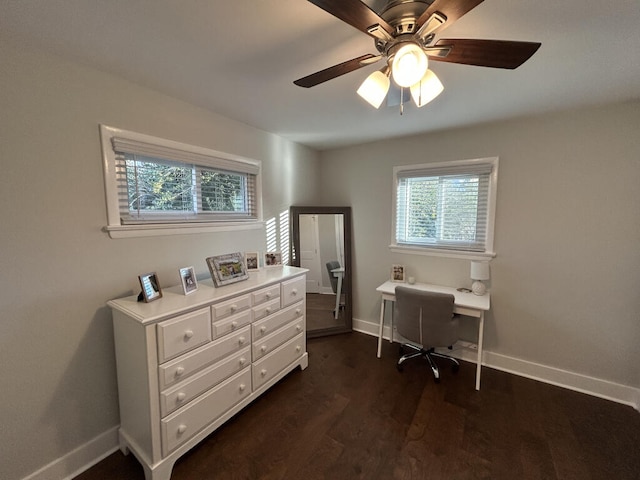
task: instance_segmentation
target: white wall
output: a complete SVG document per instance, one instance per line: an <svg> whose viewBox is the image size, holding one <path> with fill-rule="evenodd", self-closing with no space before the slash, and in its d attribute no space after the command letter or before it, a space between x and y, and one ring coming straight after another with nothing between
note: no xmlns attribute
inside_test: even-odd
<svg viewBox="0 0 640 480"><path fill-rule="evenodd" d="M110 313L105 306L106 300L131 293L140 273L156 270L163 286L179 284L178 267L194 265L198 274L208 275L204 258L211 255L246 250L265 250L264 231L171 236L140 239L110 239L102 230L106 217L98 123L100 123L261 160L263 164L264 211L266 220L296 204L317 204L318 154L271 134L229 120L117 78L2 42L0 46L0 299L0 382L3 392L0 413L0 479L17 480L63 457L39 478L47 478L73 467L75 449L111 431L119 424L113 338Z"/></svg>
<svg viewBox="0 0 640 480"><path fill-rule="evenodd" d="M353 206L354 252L354 318L377 323L381 301L374 289L389 277L391 263L406 264L408 273L419 281L469 287L469 261L390 253L392 166L398 165L496 156L500 157L495 246L498 255L491 263L492 308L487 317L485 346L494 361L502 359L503 366L513 359L531 366L537 364L630 387L632 397L640 386L640 196L640 102L628 103L405 138L325 152L321 153L324 203ZM397 121L410 121L410 111Z"/></svg>

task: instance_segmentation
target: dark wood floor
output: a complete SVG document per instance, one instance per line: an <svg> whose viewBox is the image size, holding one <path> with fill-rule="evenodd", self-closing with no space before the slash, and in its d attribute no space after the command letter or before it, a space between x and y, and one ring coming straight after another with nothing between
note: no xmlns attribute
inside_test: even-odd
<svg viewBox="0 0 640 480"><path fill-rule="evenodd" d="M299 480L327 479L336 480L363 479L371 480L410 479L533 479L620 480L640 478L640 414L629 407L490 369L484 367L481 392L474 391L474 365L463 362L457 375L446 369L439 385L434 384L429 371L421 361L407 363L402 374L395 369L398 346L384 342L382 359L375 358L376 338L356 333L309 340L309 367L304 371L296 370L178 461L173 470L172 480L214 479L219 480L276 479ZM143 480L143 470L132 455L126 457L117 452L76 478L80 480L98 479Z"/></svg>
<svg viewBox="0 0 640 480"><path fill-rule="evenodd" d="M345 322L344 316L345 314L344 309L339 309L338 315L338 319L335 319L335 305L336 299L335 295L306 293L306 325L307 331L311 331L344 326Z"/></svg>

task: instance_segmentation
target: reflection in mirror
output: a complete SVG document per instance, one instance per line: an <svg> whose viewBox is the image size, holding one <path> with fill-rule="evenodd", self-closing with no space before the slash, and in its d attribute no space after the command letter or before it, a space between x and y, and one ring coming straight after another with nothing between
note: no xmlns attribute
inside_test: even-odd
<svg viewBox="0 0 640 480"><path fill-rule="evenodd" d="M291 207L292 242L291 257L292 265L307 268L307 299L306 310L307 336L312 337L351 331L352 322L351 291L351 219L349 207Z"/></svg>

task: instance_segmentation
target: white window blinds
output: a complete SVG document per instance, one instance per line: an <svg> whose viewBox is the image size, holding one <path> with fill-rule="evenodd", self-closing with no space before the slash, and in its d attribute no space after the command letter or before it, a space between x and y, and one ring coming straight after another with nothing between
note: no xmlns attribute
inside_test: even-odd
<svg viewBox="0 0 640 480"><path fill-rule="evenodd" d="M257 178L260 168L258 164L227 158L222 158L163 145L159 145L122 137L112 137L111 141L116 161L115 168L120 219L122 224L155 223L175 223L237 221L256 221L258 217L257 198Z"/></svg>
<svg viewBox="0 0 640 480"><path fill-rule="evenodd" d="M424 247L435 249L475 252L486 252L492 248L493 226L493 202L491 193L496 191L492 184L496 179L497 159L495 161L453 162L442 164L395 167L395 244L399 246Z"/></svg>

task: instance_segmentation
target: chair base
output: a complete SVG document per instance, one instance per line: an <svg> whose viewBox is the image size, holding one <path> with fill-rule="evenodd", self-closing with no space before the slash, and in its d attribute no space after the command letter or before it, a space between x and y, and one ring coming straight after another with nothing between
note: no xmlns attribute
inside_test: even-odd
<svg viewBox="0 0 640 480"><path fill-rule="evenodd" d="M402 364L406 361L412 358L421 357L425 359L429 364L433 374L435 383L440 383L440 374L438 366L433 358L439 358L448 360L452 362L452 370L455 374L459 369L459 364L458 360L450 356L435 352L434 348L425 349L415 345L407 343L400 345L400 354L401 356L397 363L397 368L400 372L403 369ZM411 349L411 353L403 354L403 348Z"/></svg>

